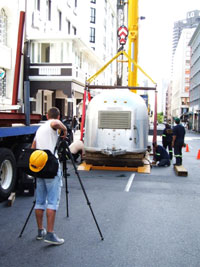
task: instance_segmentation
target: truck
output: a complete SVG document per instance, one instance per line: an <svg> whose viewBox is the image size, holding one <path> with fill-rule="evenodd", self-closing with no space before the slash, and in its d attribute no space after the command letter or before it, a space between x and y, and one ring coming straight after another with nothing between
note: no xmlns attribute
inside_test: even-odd
<svg viewBox="0 0 200 267"><path fill-rule="evenodd" d="M34 137L35 133L39 126L40 125L33 125L29 126L23 125L25 126L1 127L0 130L0 200L6 200L12 192L18 190L21 192L27 190L30 195L34 195L34 182L32 177L30 177L17 168L17 161L20 154L21 149L30 146ZM3 115L1 112L0 117L1 122Z"/></svg>
<svg viewBox="0 0 200 267"><path fill-rule="evenodd" d="M41 120L41 114L30 114L30 105L28 91L28 82L24 73L23 68L21 68L22 50L24 49L23 34L25 12L20 12L18 32L16 36L17 47L16 45L10 48L4 44L3 49L4 53L1 51L2 56L0 66L1 97L0 114L0 200L6 200L12 192L17 190L21 191L27 190L31 196L34 192L34 182L32 177L30 177L17 168L17 162L21 149L30 146L34 137L35 133L39 126L38 124ZM19 106L17 101L19 96L23 95L22 91L27 91L24 95L23 102ZM2 93L4 89L4 85L7 81L6 92ZM24 82L24 86L19 86L20 82ZM16 50L16 57L12 57L12 56ZM12 64L8 65L8 62L12 62ZM11 68L13 64L15 68ZM24 110L24 113L19 111ZM11 87L13 82L13 88Z"/></svg>

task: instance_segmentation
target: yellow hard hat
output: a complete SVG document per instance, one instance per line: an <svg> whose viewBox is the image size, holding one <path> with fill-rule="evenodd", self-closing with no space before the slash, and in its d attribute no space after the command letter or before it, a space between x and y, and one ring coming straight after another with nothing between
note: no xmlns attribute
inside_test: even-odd
<svg viewBox="0 0 200 267"><path fill-rule="evenodd" d="M42 170L44 167L48 159L48 156L46 152L41 150L35 150L31 155L29 159L29 166L30 170L34 172L38 172Z"/></svg>

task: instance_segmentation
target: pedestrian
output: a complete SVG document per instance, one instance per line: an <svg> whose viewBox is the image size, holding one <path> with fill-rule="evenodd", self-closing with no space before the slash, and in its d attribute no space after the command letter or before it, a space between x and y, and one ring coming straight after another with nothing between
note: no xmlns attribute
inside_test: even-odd
<svg viewBox="0 0 200 267"><path fill-rule="evenodd" d="M174 154L176 161L174 165L178 166L182 165L182 147L184 146L185 130L185 129L181 123L180 125L180 119L178 118L175 119L176 126L174 126L173 131L173 135L172 146L174 149Z"/></svg>
<svg viewBox="0 0 200 267"><path fill-rule="evenodd" d="M74 141L72 144L71 143L69 147L70 151L72 154L74 160L76 163L78 158L80 155L82 160L82 158L85 154L84 144L83 141L79 140ZM69 155L68 156L69 158Z"/></svg>
<svg viewBox="0 0 200 267"><path fill-rule="evenodd" d="M35 213L38 230L38 234L36 238L38 240L44 239L45 242L55 245L60 245L64 243L64 239L58 237L54 232L54 225L56 214L59 204L61 191L62 181L61 169L59 165L59 168L57 174L53 179L45 179L37 178L36 195ZM60 111L55 106L49 109L47 116L47 121L39 127L36 133L34 140L32 144L32 148L41 149L47 149L54 153L58 138L57 130L61 130L63 134L63 138L66 138L67 133L67 129L63 123L59 120L60 116ZM47 225L47 232L43 225L43 216L46 209ZM55 153L56 158L58 153Z"/></svg>
<svg viewBox="0 0 200 267"><path fill-rule="evenodd" d="M79 131L81 128L82 118L82 114L79 118Z"/></svg>
<svg viewBox="0 0 200 267"><path fill-rule="evenodd" d="M167 122L165 125L165 127L162 134L162 143L163 147L167 150L168 148L170 160L172 160L173 156L172 143L173 135L173 131L171 127Z"/></svg>
<svg viewBox="0 0 200 267"><path fill-rule="evenodd" d="M153 148L155 149L155 153L154 157L156 161L157 165L157 166L162 167L166 166L170 166L170 162L169 155L165 148L160 145L156 144L158 143L156 142L153 143Z"/></svg>
<svg viewBox="0 0 200 267"><path fill-rule="evenodd" d="M78 122L77 118L78 117L74 116L72 121L72 125L74 133L75 133L77 128Z"/></svg>

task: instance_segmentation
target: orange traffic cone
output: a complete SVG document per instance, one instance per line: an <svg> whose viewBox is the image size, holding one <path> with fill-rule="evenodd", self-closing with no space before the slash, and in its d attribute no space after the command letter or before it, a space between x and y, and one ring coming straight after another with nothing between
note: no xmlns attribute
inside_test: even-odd
<svg viewBox="0 0 200 267"><path fill-rule="evenodd" d="M189 147L187 143L186 146L186 152L189 152Z"/></svg>
<svg viewBox="0 0 200 267"><path fill-rule="evenodd" d="M200 150L198 150L197 159L200 159Z"/></svg>

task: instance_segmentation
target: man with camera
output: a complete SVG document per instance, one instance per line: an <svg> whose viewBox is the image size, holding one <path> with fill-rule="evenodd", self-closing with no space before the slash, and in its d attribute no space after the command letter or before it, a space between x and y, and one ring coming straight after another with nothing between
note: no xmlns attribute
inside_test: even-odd
<svg viewBox="0 0 200 267"><path fill-rule="evenodd" d="M35 211L37 226L38 224L38 234L36 238L38 240L44 239L44 243L45 242L55 245L60 245L64 243L64 239L58 237L54 232L54 226L56 214L56 210L58 209L60 199L62 180L61 170L59 166L57 174L53 179L47 179L37 178L36 197ZM57 153L54 151L57 143L58 137L57 129L63 132L62 138L66 138L67 133L67 129L64 124L60 120L60 111L55 107L51 107L47 114L47 120L44 124L40 126L36 133L34 140L32 144L32 148L39 149L47 149L57 156ZM47 223L47 232L43 225L43 214L46 209Z"/></svg>

